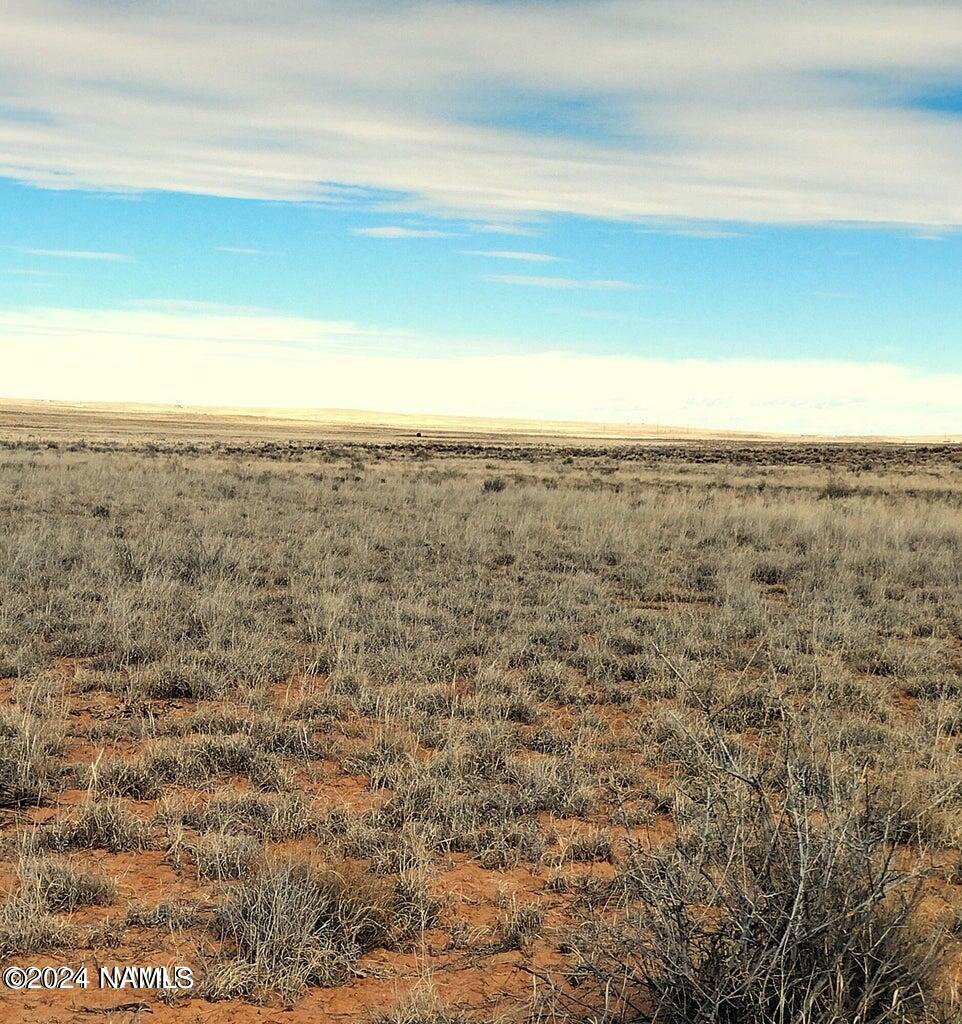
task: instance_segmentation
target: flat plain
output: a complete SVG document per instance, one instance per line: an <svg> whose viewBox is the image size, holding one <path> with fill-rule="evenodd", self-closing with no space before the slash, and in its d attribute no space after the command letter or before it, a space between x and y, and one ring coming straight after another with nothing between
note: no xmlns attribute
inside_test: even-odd
<svg viewBox="0 0 962 1024"><path fill-rule="evenodd" d="M404 423L342 435L169 423L33 417L8 409L0 438L0 956L5 964L189 964L198 983L189 994L121 991L0 992L0 1019L141 1021L377 1021L395 1024L553 1020L730 1024L871 1024L958 1019L962 960L962 449L957 444L548 436L533 432L461 434Z"/></svg>

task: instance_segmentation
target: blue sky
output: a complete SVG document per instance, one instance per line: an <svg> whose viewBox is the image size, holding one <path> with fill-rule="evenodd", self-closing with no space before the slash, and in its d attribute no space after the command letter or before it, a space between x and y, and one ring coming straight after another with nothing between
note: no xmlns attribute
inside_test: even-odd
<svg viewBox="0 0 962 1024"><path fill-rule="evenodd" d="M14 0L0 40L0 389L7 396L282 406L317 406L647 422L809 432L958 434L962 420L962 9L879 1L779 5L777 13L748 3L654 2L316 5L286 0L254 13L245 5Z"/></svg>

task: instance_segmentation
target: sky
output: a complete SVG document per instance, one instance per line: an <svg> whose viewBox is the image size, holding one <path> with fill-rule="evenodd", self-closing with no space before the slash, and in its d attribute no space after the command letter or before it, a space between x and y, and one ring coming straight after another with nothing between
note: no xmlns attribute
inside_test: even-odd
<svg viewBox="0 0 962 1024"><path fill-rule="evenodd" d="M0 7L0 396L221 405L309 407L647 423L809 433L962 435L962 4L844 0L777 3L643 0L352 1L4 0Z"/></svg>

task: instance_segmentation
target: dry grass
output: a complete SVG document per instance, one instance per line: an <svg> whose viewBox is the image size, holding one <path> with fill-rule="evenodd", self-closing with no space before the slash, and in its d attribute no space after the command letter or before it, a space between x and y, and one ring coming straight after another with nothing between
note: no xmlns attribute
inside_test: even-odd
<svg viewBox="0 0 962 1024"><path fill-rule="evenodd" d="M0 805L7 892L0 911L2 956L98 957L108 939L115 957L189 958L203 979L200 996L247 1022L252 1002L284 1000L323 1022L342 991L383 1021L572 1019L617 1021L906 1024L947 1015L962 962L962 459L957 449L724 445L630 450L468 445L282 445L273 443L198 453L182 443L117 450L11 447L0 462ZM431 998L405 992L432 975Z"/></svg>

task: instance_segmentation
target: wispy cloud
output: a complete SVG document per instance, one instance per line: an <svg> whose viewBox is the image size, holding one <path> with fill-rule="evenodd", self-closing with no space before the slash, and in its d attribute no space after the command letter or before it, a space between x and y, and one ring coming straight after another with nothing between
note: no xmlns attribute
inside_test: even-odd
<svg viewBox="0 0 962 1024"><path fill-rule="evenodd" d="M513 236L533 236L538 233L532 228L514 224L486 223L471 225L471 230L478 233L491 234L497 234Z"/></svg>
<svg viewBox="0 0 962 1024"><path fill-rule="evenodd" d="M46 278L61 277L65 276L62 272L33 268L4 268L2 272L6 275L12 275L33 278Z"/></svg>
<svg viewBox="0 0 962 1024"><path fill-rule="evenodd" d="M130 260L128 255L114 252L81 250L55 249L16 247L16 251L26 255L64 259L107 262L125 262Z"/></svg>
<svg viewBox="0 0 962 1024"><path fill-rule="evenodd" d="M482 275L483 280L490 282L512 285L554 289L593 290L622 290L639 288L638 284L616 279L581 279L566 277L500 274Z"/></svg>
<svg viewBox="0 0 962 1024"><path fill-rule="evenodd" d="M47 308L13 312L0 312L0 344L30 336L80 348L94 339L151 340L165 345L186 344L187 349L196 342L199 352L211 344L234 349L238 346L256 345L276 355L284 349L329 349L343 343L365 339L372 344L380 340L410 337L408 332L361 326L349 321L329 321L279 314L264 310L188 300L151 300L131 304L136 308L91 310ZM136 367L138 357L134 357L130 366Z"/></svg>
<svg viewBox="0 0 962 1024"><path fill-rule="evenodd" d="M936 227L962 223L962 123L953 113L927 106L923 97L957 79L962 53L962 5L931 0L827 0L763 5L743 0L708 5L701 0L599 0L592 2L408 3L282 0L249 8L242 19L225 3L142 5L59 0L9 0L4 6L0 59L8 83L0 123L0 175L56 189L159 190L280 200L352 202L372 194L394 197L408 207L495 226L554 213L641 220L810 223L861 222Z"/></svg>
<svg viewBox="0 0 962 1024"><path fill-rule="evenodd" d="M456 233L436 229L420 228L412 228L400 226L389 225L383 226L355 228L352 233L368 237L391 239L431 238L438 238L455 237Z"/></svg>
<svg viewBox="0 0 962 1024"><path fill-rule="evenodd" d="M276 251L250 247L224 246L218 246L215 251L231 254L259 256L270 256L277 255Z"/></svg>
<svg viewBox="0 0 962 1024"><path fill-rule="evenodd" d="M717 239L726 240L745 236L746 232L730 229L677 225L673 226L642 227L638 230L643 234L669 235L699 239Z"/></svg>
<svg viewBox="0 0 962 1024"><path fill-rule="evenodd" d="M513 250L462 250L460 254L500 259L534 263L559 262L559 257L542 253Z"/></svg>
<svg viewBox="0 0 962 1024"><path fill-rule="evenodd" d="M643 318L637 313L628 313L609 310L585 309L566 307L554 307L548 312L566 316L573 316L584 319L611 322L636 322Z"/></svg>
<svg viewBox="0 0 962 1024"><path fill-rule="evenodd" d="M146 310L177 314L214 314L234 316L257 317L273 316L272 312L261 307L200 300L176 299L138 299L124 304L139 310ZM294 317L291 322L297 322Z"/></svg>
<svg viewBox="0 0 962 1024"><path fill-rule="evenodd" d="M426 360L394 345L398 332L355 324L264 314L41 308L0 314L0 346L3 352L2 392L4 396L203 404L380 409L388 411L671 424L755 430L847 434L945 434L959 431L958 398L962 391L961 373L916 370L884 361L664 359L555 352L496 355L485 349L452 356L439 341L436 357Z"/></svg>

